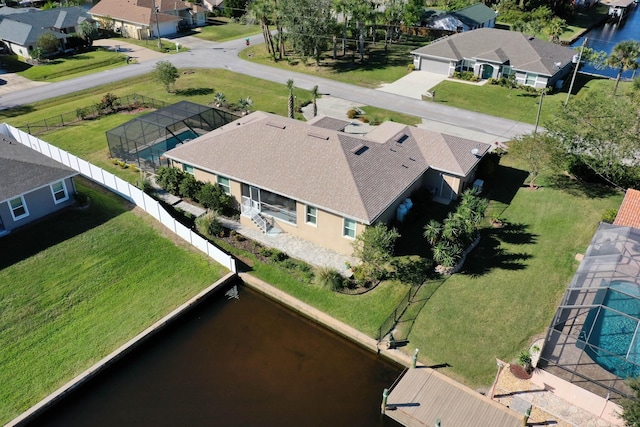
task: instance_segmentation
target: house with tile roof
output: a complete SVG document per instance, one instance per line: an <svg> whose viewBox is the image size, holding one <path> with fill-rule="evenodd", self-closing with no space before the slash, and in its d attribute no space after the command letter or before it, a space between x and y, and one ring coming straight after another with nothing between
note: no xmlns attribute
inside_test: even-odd
<svg viewBox="0 0 640 427"><path fill-rule="evenodd" d="M613 223L615 225L631 227L640 229L640 191L633 189L627 189L624 198Z"/></svg>
<svg viewBox="0 0 640 427"><path fill-rule="evenodd" d="M495 27L497 12L482 3L478 3L452 12L435 13L427 20L426 25L427 28L452 31L453 32L461 32L473 30L479 28L491 28Z"/></svg>
<svg viewBox="0 0 640 427"><path fill-rule="evenodd" d="M159 32L159 38L175 34L183 29L206 25L206 11L204 7L191 3L179 0L101 0L89 10L89 14L104 28L107 24L124 37L142 40L157 38Z"/></svg>
<svg viewBox="0 0 640 427"><path fill-rule="evenodd" d="M172 165L195 175L198 180L216 183L235 199L240 207L242 223L260 228L264 232L286 232L343 254L352 254L352 240L368 226L379 222L388 223L396 219L399 206L417 190L427 188L439 201L449 202L474 180L478 163L491 146L479 142L391 122L385 122L366 135L349 134L342 131L350 122L320 116L307 123L264 112L255 112L164 153Z"/></svg>
<svg viewBox="0 0 640 427"><path fill-rule="evenodd" d="M411 52L415 69L450 76L456 72L469 71L482 79L497 78L514 75L517 83L539 89L560 84L571 72L575 53L572 49L517 32L491 28L482 28L445 37Z"/></svg>
<svg viewBox="0 0 640 427"><path fill-rule="evenodd" d="M32 8L26 9L23 13L19 8L15 12L5 9L0 19L0 40L14 53L25 58L31 58L31 52L36 46L38 38L47 32L54 34L60 43L60 51L66 50L68 41L77 30L78 26L83 22L92 18L84 9L77 7L65 7L45 10L40 10Z"/></svg>
<svg viewBox="0 0 640 427"><path fill-rule="evenodd" d="M75 187L73 181L76 171L6 136L0 136L0 236L54 212L74 204Z"/></svg>

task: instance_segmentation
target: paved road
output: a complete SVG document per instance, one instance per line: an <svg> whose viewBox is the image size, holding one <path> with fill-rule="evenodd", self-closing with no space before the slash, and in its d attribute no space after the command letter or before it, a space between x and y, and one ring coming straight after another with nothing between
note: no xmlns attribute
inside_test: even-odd
<svg viewBox="0 0 640 427"><path fill-rule="evenodd" d="M188 52L171 55L165 55L136 64L46 85L0 96L0 110L31 103L139 75L152 71L158 61L164 59L171 61L177 67L223 68L232 71L275 82L285 84L288 79L294 79L296 87L309 90L317 84L321 93L328 94L364 105L369 105L414 115L439 123L461 127L471 131L485 133L503 139L510 139L515 136L533 131L532 125L451 107L438 103L428 102L378 90L364 88L314 76L293 72L249 62L238 58L237 53L246 46L244 39L220 43L208 42L189 36L173 40L192 49ZM254 36L251 42L262 42L262 37Z"/></svg>

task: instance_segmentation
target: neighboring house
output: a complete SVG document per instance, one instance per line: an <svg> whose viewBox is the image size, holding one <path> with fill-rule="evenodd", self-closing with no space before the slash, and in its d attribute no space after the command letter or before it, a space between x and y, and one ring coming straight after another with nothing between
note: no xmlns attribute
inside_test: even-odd
<svg viewBox="0 0 640 427"><path fill-rule="evenodd" d="M65 7L46 10L28 9L24 13L18 10L14 13L3 8L0 24L0 38L13 53L26 58L31 58L31 52L36 46L38 38L46 32L52 32L60 42L60 51L67 50L67 40L77 31L77 27L85 20L91 20L90 16L84 9L77 7Z"/></svg>
<svg viewBox="0 0 640 427"><path fill-rule="evenodd" d="M0 136L0 235L4 235L10 231L63 208L74 204L75 187L73 181L73 176L77 175L76 171L62 164L39 153L7 136Z"/></svg>
<svg viewBox="0 0 640 427"><path fill-rule="evenodd" d="M475 30L461 33L442 38L412 52L416 69L444 75L451 76L457 71L469 71L483 79L506 77L514 74L517 83L541 89L546 87L559 85L571 71L575 53L572 49L526 35L522 33L492 28L482 28Z"/></svg>
<svg viewBox="0 0 640 427"><path fill-rule="evenodd" d="M123 37L143 40L166 36L176 34L179 30L206 25L206 11L204 7L178 0L101 0L88 11L91 15L101 26L105 25L105 21L111 21L113 31L121 33Z"/></svg>
<svg viewBox="0 0 640 427"><path fill-rule="evenodd" d="M614 225L631 227L640 229L640 191L632 189L627 189L622 203L615 218Z"/></svg>
<svg viewBox="0 0 640 427"><path fill-rule="evenodd" d="M446 30L456 32L463 32L481 28L491 28L495 27L497 12L482 3L478 3L453 12L446 12L435 14L426 21L426 27L434 29Z"/></svg>
<svg viewBox="0 0 640 427"><path fill-rule="evenodd" d="M350 122L321 116L307 123L263 112L255 112L164 153L172 165L194 175L197 180L217 183L239 203L242 224L256 224L264 233L272 229L283 231L344 254L352 254L352 240L368 226L378 222L389 223L396 218L399 208L414 191L427 187L440 202L449 202L474 180L478 164L490 145L392 122L385 122L364 136L341 132Z"/></svg>

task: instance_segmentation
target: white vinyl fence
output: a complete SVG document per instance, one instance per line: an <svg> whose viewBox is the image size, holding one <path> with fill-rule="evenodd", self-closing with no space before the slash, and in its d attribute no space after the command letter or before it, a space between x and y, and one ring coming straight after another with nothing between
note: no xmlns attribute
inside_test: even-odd
<svg viewBox="0 0 640 427"><path fill-rule="evenodd" d="M77 171L85 177L106 187L144 210L183 239L200 250L219 263L234 273L237 273L235 259L174 219L161 205L160 203L136 187L116 176L78 157L3 122L0 126L0 134L10 137L23 144Z"/></svg>

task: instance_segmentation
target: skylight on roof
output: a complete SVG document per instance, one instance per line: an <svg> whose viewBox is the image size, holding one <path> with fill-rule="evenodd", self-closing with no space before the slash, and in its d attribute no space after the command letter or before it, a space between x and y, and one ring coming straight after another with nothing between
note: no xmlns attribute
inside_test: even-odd
<svg viewBox="0 0 640 427"><path fill-rule="evenodd" d="M402 144L408 137L408 135L401 133L393 138L393 141L397 143L398 144Z"/></svg>
<svg viewBox="0 0 640 427"><path fill-rule="evenodd" d="M351 149L350 152L358 156L362 154L366 151L367 151L369 147L363 144L358 144L358 145Z"/></svg>

